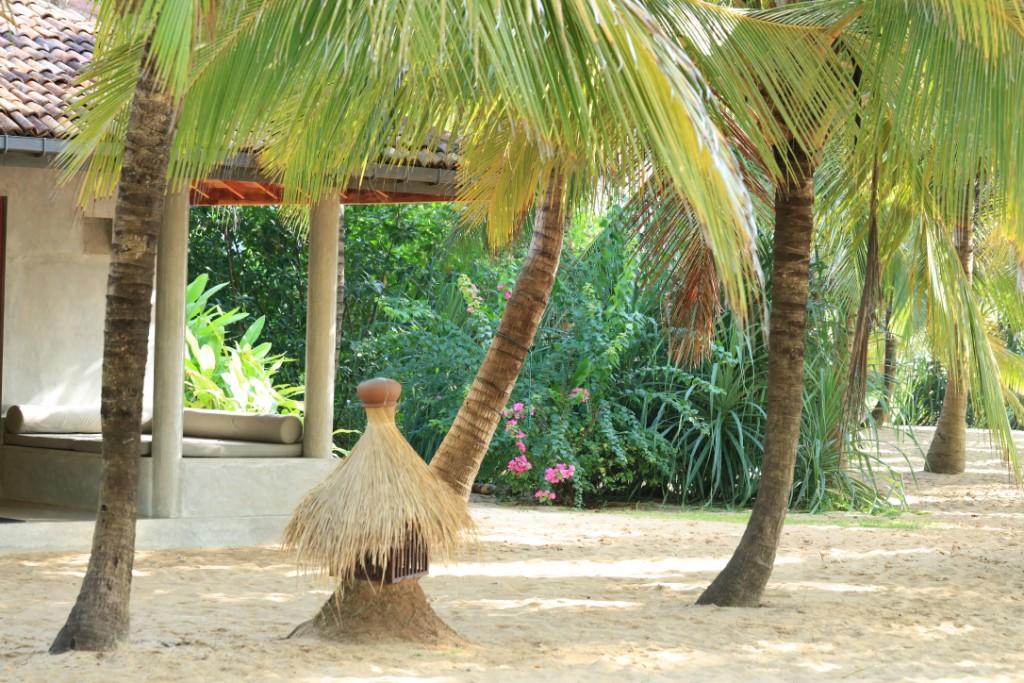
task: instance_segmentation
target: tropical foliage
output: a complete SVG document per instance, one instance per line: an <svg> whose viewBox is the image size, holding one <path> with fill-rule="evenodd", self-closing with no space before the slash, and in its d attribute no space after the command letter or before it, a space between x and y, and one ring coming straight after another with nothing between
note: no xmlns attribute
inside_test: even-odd
<svg viewBox="0 0 1024 683"><path fill-rule="evenodd" d="M659 323L659 298L645 291L620 210L598 219L578 219L570 231L563 270L536 343L479 476L497 484L503 495L524 496L544 502L591 505L614 500L651 500L734 506L749 505L757 491L764 412L766 345L760 324L740 325L729 315L719 323L706 361L685 369L672 363L670 344ZM401 380L405 388L399 419L403 431L419 453L429 458L444 437L509 298L521 244L506 256L492 258L477 239L458 238L458 215L450 207L348 207L346 252L349 268L338 390L338 424L357 428L364 418L352 392L358 381L380 374ZM222 274L232 262L235 284L215 290L211 300L230 310L242 302L280 301L286 309L299 305L304 274L293 265L306 260L301 243L292 254L281 253L295 239L277 210L252 208L234 212L193 211L192 269ZM802 509L870 508L878 503L872 489L840 470L837 434L842 386L835 367L834 338L846 332L824 269L817 273L805 403L818 408L805 416L792 504ZM263 254L247 255L222 247L220 227L206 238L212 220L229 224L234 245L270 240ZM262 330L278 349L288 344L301 325L285 320ZM270 262L274 275L242 272ZM350 448L356 435L338 435L339 444ZM573 467L572 477L559 476L558 465Z"/></svg>
<svg viewBox="0 0 1024 683"><path fill-rule="evenodd" d="M237 308L226 311L209 300L227 285L223 283L208 288L209 275L201 274L186 288L185 405L190 407L265 414L278 412L301 413L303 403L295 398L302 393L302 387L277 383L277 373L290 360L282 354L271 354L271 342L259 342L266 320L263 316L257 318L236 338L231 338L231 330L251 316Z"/></svg>

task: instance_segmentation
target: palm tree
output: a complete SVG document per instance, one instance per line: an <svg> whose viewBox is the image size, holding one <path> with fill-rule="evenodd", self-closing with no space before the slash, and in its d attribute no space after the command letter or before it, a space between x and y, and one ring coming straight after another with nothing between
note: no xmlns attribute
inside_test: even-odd
<svg viewBox="0 0 1024 683"><path fill-rule="evenodd" d="M891 298L887 304L882 326L884 334L884 344L882 368L883 378L882 396L872 410L871 417L876 426L880 427L885 425L890 420L892 403L895 386L897 340L892 328L892 321L893 311Z"/></svg>
<svg viewBox="0 0 1024 683"><path fill-rule="evenodd" d="M119 243L142 267L111 271L136 287L109 299L104 402L104 492L93 555L79 601L53 649L109 649L126 635L134 534L136 461L142 380L156 234L165 187L200 178L232 154L259 143L263 172L285 185L292 201L329 196L389 146L415 148L439 127L459 126L465 199L486 214L492 237L508 239L543 185L534 243L508 316L476 385L478 395L489 390L487 381L514 382L520 352L534 333L513 328L520 321L538 322L554 279L566 214L601 191L614 192L655 164L663 168L674 192L684 193L702 224L731 300L741 312L747 280L757 275L736 256L750 253L752 226L749 201L733 157L704 105L700 74L641 6L602 0L580 3L406 2L324 4L318 0L223 0L184 7L166 0L143 0L128 4L111 1L99 3L97 57L89 73L92 85L82 102L79 129L67 161L70 172L86 167L85 195L102 195L119 185ZM487 420L497 421L496 398L487 396L488 405L471 405L453 433L454 443ZM137 239L126 221L134 217L147 239ZM472 478L452 467L456 487ZM149 129L159 121L167 126L159 139ZM170 110L177 114L172 143ZM117 317L118 306L133 315Z"/></svg>
<svg viewBox="0 0 1024 683"><path fill-rule="evenodd" d="M967 374L960 357L960 366L948 366L947 383L938 421L926 458L925 467L926 471L942 474L958 474L964 472L966 465L966 427L968 392ZM978 192L974 192L975 201L965 203L964 212L955 229L955 243L959 263L962 269L967 286L971 285L974 269L974 226Z"/></svg>
<svg viewBox="0 0 1024 683"><path fill-rule="evenodd" d="M967 394L973 386L976 392L986 391L982 383L972 380L972 357L980 352L983 362L993 364L1003 399L1018 413L1021 359L1000 341L999 325L1008 321L1011 330L1020 323L1021 305L1017 291L1016 255L1011 247L1017 228L1007 222L999 203L1004 195L997 187L982 187L979 182L968 196L959 218L953 225L951 242L944 251L945 261L951 265L961 291L948 292L947 298L963 296L977 312L967 321L952 320L951 326L970 324L969 334L982 340L945 351L947 345L914 303L934 300L928 275L915 269L914 242L921 240L920 229L912 231L886 275L888 289L892 292L886 317L884 358L886 403L891 395L894 369L894 327L900 317L904 336L914 335L921 343L933 342L933 352L948 368L948 382L937 429L926 458L925 469L939 473L961 473L965 465ZM922 213L917 209L904 207L902 220L908 222L909 212ZM988 415L983 398L975 404L983 414Z"/></svg>
<svg viewBox="0 0 1024 683"><path fill-rule="evenodd" d="M133 563L143 394L155 266L156 245L162 220L174 116L173 102L146 60L133 95L124 147L124 167L118 186L110 267L108 277L101 391L102 395L103 469L97 516L88 568L75 604L49 650L53 654L74 650L110 650L127 637L129 629L129 602Z"/></svg>
<svg viewBox="0 0 1024 683"><path fill-rule="evenodd" d="M1008 12L1003 4L938 0L922 4L864 0L845 3L805 3L791 7L783 0L772 10L750 13L718 7L704 10L725 18L714 42L686 28L697 24L690 13L667 7L662 14L686 43L703 46L698 61L719 99L743 131L762 130L772 119L781 119L782 136L768 136L776 142L769 151L746 145L775 180L774 223L766 437L761 481L751 518L739 545L725 569L698 600L699 604L757 606L770 576L790 496L800 421L808 263L813 225L813 178L821 155L840 150L843 172L850 179L864 178L885 148L887 173L926 176L931 211L938 219L929 223L927 263L937 265L927 286L936 293L933 330L945 325L944 351L972 345L978 383L985 385L984 406L1007 453L1013 453L990 351L978 332L977 311L935 237L961 204L962 186L981 167L999 166L1001 173L1015 173L1023 159L1019 141L1008 142L999 131L1014 116L1004 94L1020 85L1011 74L1021 65L1020 8ZM730 84L746 68L744 79L761 83L766 91L785 82L806 93L812 105L803 118L753 109L731 93ZM792 46L806 40L819 48L817 68L791 58L791 64L773 57L785 48L777 44L772 59L764 59L776 72L759 71L751 47L772 48L772 33ZM958 86L964 73L972 74L968 104ZM785 33L786 26L803 28L804 38ZM732 70L716 69L709 61L725 62ZM713 60L716 55L735 53L735 59ZM829 196L821 205L836 206ZM859 181L845 184L859 189Z"/></svg>
<svg viewBox="0 0 1024 683"><path fill-rule="evenodd" d="M506 406L546 308L556 277L566 225L565 178L556 171L550 174L545 182L542 201L537 209L530 247L496 333L466 397L449 431L430 461L432 469L459 494L468 499L474 480L500 419L502 409Z"/></svg>

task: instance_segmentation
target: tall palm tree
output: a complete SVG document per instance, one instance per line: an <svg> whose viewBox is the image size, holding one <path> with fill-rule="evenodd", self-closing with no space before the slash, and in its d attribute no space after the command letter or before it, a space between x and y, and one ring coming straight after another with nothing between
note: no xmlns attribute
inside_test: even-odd
<svg viewBox="0 0 1024 683"><path fill-rule="evenodd" d="M960 474L966 469L966 428L968 393L967 371L960 357L961 365L948 366L946 389L936 428L926 456L925 467L927 471L942 474ZM972 284L974 268L974 226L977 203L977 199L965 203L963 214L955 228L955 242L958 259L968 288Z"/></svg>
<svg viewBox="0 0 1024 683"><path fill-rule="evenodd" d="M154 198L168 186L199 178L234 153L258 145L263 172L284 184L293 201L328 196L390 146L412 150L439 128L458 124L466 199L488 216L488 230L506 240L542 186L534 243L506 322L478 379L478 395L492 376L507 384L519 370L514 356L532 341L532 331L514 328L520 321L538 321L554 278L566 214L598 192L615 192L655 163L663 169L674 192L684 193L702 225L734 306L742 312L744 291L756 273L748 265L753 225L749 201L732 154L705 108L700 73L641 6L602 0L587 2L496 3L491 0L424 1L214 0L191 4L159 0L112 1L99 3L97 57L88 75L92 84L82 102L78 133L67 157L69 173L86 167L85 195L101 195L119 186L119 221L139 216L136 224L151 238L158 230L161 203ZM138 324L148 312L155 239L138 240L122 225L123 242L144 267L130 270L139 286L110 303L105 377L123 382L122 393L104 393L105 422L104 453L121 455L104 472L104 500L89 568L80 599L53 649L109 649L126 636L138 464L131 445L139 443L139 406L129 403L141 394L147 326ZM148 114L177 101L173 143L169 115L161 139L150 135ZM498 421L490 405L474 415L472 405L453 433L480 428L480 419ZM136 317L126 320L115 316L114 304L132 306ZM116 525L102 522L109 510L117 510ZM512 364L505 369L501 357L511 348ZM117 356L109 344L125 335ZM455 485L469 479L453 467Z"/></svg>
<svg viewBox="0 0 1024 683"><path fill-rule="evenodd" d="M782 119L783 136L775 136L771 150L749 148L771 172L775 187L767 423L761 481L752 515L740 543L726 567L699 599L700 604L751 606L759 604L774 563L792 485L800 418L807 277L813 221L813 178L818 161L829 148L844 151L844 173L851 178L866 178L890 129L892 143L885 147L889 173L924 175L938 221L930 222L922 255L933 254L926 262L936 266L928 283L937 294L932 329L944 328L944 351L971 346L979 383L985 385L983 404L1007 453L1013 453L991 354L978 331L977 310L965 294L959 268L953 268L936 237L960 205L963 185L982 165L999 167L1001 173L1016 173L1024 157L1024 147L999 132L1014 115L1005 95L1022 87L1014 73L1024 56L1020 42L1021 10L1003 3L944 0L916 3L861 0L791 4L781 0L770 10L755 12L706 7L726 24L713 41L686 30L695 23L690 12L668 7L661 12L683 41L704 47L697 55L738 53L730 71L711 68L698 58L714 92L744 131L763 129L766 120ZM774 59L761 60L776 66L776 73L748 72L745 79L761 82L766 90L784 82L809 94L809 116L797 118L751 109L729 89L735 72L751 68L743 45L758 31L771 31L790 42L811 41L820 47L818 66L800 70ZM972 74L968 104L958 86L966 72ZM804 39L786 33L780 25L804 28ZM744 17L762 22L756 29ZM1020 202L1019 192L1008 203Z"/></svg>
<svg viewBox="0 0 1024 683"><path fill-rule="evenodd" d="M129 628L129 605L134 550L143 395L155 267L156 244L162 220L174 116L173 102L149 64L145 64L132 101L124 147L124 167L118 187L107 289L101 394L103 468L97 515L88 568L75 604L49 650L54 654L72 650L109 650L127 637Z"/></svg>

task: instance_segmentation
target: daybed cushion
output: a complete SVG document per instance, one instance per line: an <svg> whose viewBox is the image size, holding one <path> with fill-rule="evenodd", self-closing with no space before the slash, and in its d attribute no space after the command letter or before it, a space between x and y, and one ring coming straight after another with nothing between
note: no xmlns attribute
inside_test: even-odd
<svg viewBox="0 0 1024 683"><path fill-rule="evenodd" d="M62 434L75 433L99 433L101 429L100 411L96 408L57 406L15 405L8 409L5 422L6 431L13 434L36 433Z"/></svg>
<svg viewBox="0 0 1024 683"><path fill-rule="evenodd" d="M69 434L53 433L49 434L21 433L19 434L6 434L4 440L6 444L39 448L100 454L102 450L102 434L67 433ZM141 441L139 455L149 455L151 451L151 435L144 434Z"/></svg>
<svg viewBox="0 0 1024 683"><path fill-rule="evenodd" d="M184 457L232 458L269 457L297 457L302 455L302 443L287 444L218 439L212 439L185 437L183 441L182 450Z"/></svg>
<svg viewBox="0 0 1024 683"><path fill-rule="evenodd" d="M253 415L211 410L185 409L183 416L183 431L185 437L198 437L229 442L260 442L270 444L298 444L302 435L302 424L298 417L282 415Z"/></svg>
<svg viewBox="0 0 1024 683"><path fill-rule="evenodd" d="M26 404L9 406L5 419L5 431L10 434L99 434L101 430L101 419L99 407L65 406L43 406ZM151 431L152 415L143 414L143 432Z"/></svg>
<svg viewBox="0 0 1024 683"><path fill-rule="evenodd" d="M185 437L182 446L183 457L230 458L265 457L297 457L302 455L302 444L279 444ZM98 454L102 453L102 436L98 434L8 434L5 441L9 445ZM151 435L142 435L139 455L146 456L151 454Z"/></svg>

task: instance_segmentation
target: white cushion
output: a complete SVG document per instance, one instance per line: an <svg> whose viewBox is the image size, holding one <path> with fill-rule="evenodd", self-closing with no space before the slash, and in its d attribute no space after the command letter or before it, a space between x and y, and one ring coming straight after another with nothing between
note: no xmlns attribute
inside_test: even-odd
<svg viewBox="0 0 1024 683"><path fill-rule="evenodd" d="M287 444L218 439L186 437L183 440L182 451L184 457L198 457L215 458L219 457L232 458L267 457L297 457L302 455L302 443Z"/></svg>
<svg viewBox="0 0 1024 683"><path fill-rule="evenodd" d="M253 415L211 410L185 409L183 416L183 428L184 436L220 440L250 442L260 442L272 444L298 444L302 435L302 424L298 417L290 415Z"/></svg>
<svg viewBox="0 0 1024 683"><path fill-rule="evenodd" d="M11 434L99 434L101 430L101 416L99 407L73 406L43 406L26 404L9 406L5 419L5 431ZM151 432L152 415L143 413L142 432Z"/></svg>

